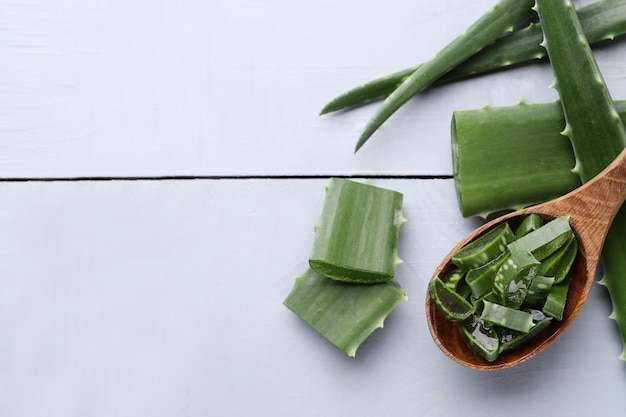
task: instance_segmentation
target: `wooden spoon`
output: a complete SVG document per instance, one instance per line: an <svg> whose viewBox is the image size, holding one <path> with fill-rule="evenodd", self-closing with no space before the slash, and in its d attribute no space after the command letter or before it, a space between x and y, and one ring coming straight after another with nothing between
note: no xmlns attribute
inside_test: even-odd
<svg viewBox="0 0 626 417"><path fill-rule="evenodd" d="M488 362L472 353L466 345L459 332L458 324L448 320L438 311L428 294L426 298L426 317L431 334L438 347L453 360L467 367L479 370L493 370L512 367L532 357L547 347L570 325L585 303L594 280L603 244L608 230L616 214L626 199L626 149L607 168L590 181L570 193L552 201L507 214L487 223L468 235L456 245L436 270L433 279L437 276L443 277L456 267L449 261L453 253L491 228L504 221L508 221L514 230L525 216L532 213L537 213L546 221L565 215L569 217L571 226L578 240L579 252L570 273L571 282L566 305L562 321L553 320L549 327L540 334L517 349L502 353L494 362Z"/></svg>

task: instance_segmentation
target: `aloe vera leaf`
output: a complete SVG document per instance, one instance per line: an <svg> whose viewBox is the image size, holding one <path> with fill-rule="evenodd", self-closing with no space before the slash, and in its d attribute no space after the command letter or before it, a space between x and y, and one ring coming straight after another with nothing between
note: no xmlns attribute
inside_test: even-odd
<svg viewBox="0 0 626 417"><path fill-rule="evenodd" d="M402 214L403 195L401 193L372 185L339 178L331 178L326 190L326 196L320 219L315 229L314 243L309 258L310 267L320 274L330 278L342 281L367 284L382 282L393 278L398 265L402 262L398 255L398 242L401 225L406 221Z"/></svg>
<svg viewBox="0 0 626 417"><path fill-rule="evenodd" d="M396 89L391 93L369 120L358 140L355 148L355 152L359 150L382 124L403 105L416 94L428 87L440 77L472 55L493 42L504 33L511 30L530 13L533 0L501 0L474 23L463 33L442 49L430 60L423 64L414 72Z"/></svg>
<svg viewBox="0 0 626 417"><path fill-rule="evenodd" d="M463 217L484 216L502 210L515 209L551 199L564 194L581 185L581 178L571 171L575 164L575 157L570 140L559 133L566 125L560 102L529 104L454 111L451 126L453 173L459 207ZM626 101L614 101L622 120L626 120Z"/></svg>
<svg viewBox="0 0 626 417"><path fill-rule="evenodd" d="M539 45L543 37L540 25L532 24L525 28L505 34L489 45L457 66L437 80L436 84L459 80L470 76L489 72L525 62L537 60L546 56L545 49ZM580 8L577 12L587 38L590 43L597 43L626 33L626 3L621 0L600 0ZM403 83L408 77L418 69L420 65L416 65L370 81L349 90L333 99L324 106L320 112L321 115L358 106L375 101L384 99Z"/></svg>
<svg viewBox="0 0 626 417"><path fill-rule="evenodd" d="M360 345L378 328L382 328L385 319L401 301L407 300L407 296L396 280L391 280L384 283L372 285L355 285L329 279L318 274L310 268L305 273L295 279L294 286L284 301L284 305L330 342L349 356L354 357Z"/></svg>
<svg viewBox="0 0 626 417"><path fill-rule="evenodd" d="M609 164L621 151L626 143L626 132L582 29L571 1L537 0L535 8L541 20L544 37L542 44L547 50L555 77L554 87L558 91L566 122L563 134L570 138L577 160L574 172L579 174L583 182L590 180Z"/></svg>

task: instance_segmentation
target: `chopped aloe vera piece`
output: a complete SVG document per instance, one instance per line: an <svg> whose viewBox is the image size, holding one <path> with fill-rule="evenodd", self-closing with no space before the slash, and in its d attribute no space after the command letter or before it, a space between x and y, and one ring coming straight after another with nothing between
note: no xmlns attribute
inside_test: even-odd
<svg viewBox="0 0 626 417"><path fill-rule="evenodd" d="M524 333L528 333L530 329L534 326L532 313L512 308L485 300L483 302L483 310L480 317L488 323Z"/></svg>
<svg viewBox="0 0 626 417"><path fill-rule="evenodd" d="M536 230L543 226L543 220L537 213L532 213L525 218L520 224L517 229L515 233L516 238L518 239L526 235L531 232Z"/></svg>
<svg viewBox="0 0 626 417"><path fill-rule="evenodd" d="M436 277L429 282L428 288L431 299L439 311L448 319L452 321L462 321L466 319L474 313L474 306L467 300L445 285L441 278Z"/></svg>
<svg viewBox="0 0 626 417"><path fill-rule="evenodd" d="M492 290L495 277L503 263L507 261L510 255L510 252L504 252L499 256L486 264L474 269L469 270L465 276L465 280L468 286L471 290L472 297L477 299L481 297Z"/></svg>
<svg viewBox="0 0 626 417"><path fill-rule="evenodd" d="M329 279L318 274L310 268L303 275L296 277L294 286L284 301L284 305L308 324L330 342L349 356L354 357L358 348L375 329L383 327L384 320L399 303L408 298L396 280L391 280L384 283L372 285L355 285Z"/></svg>
<svg viewBox="0 0 626 417"><path fill-rule="evenodd" d="M569 219L565 216L561 216L547 223L538 229L516 240L515 243L520 249L528 249L536 259L540 261L544 259L557 250L562 246L569 241L573 233L569 224Z"/></svg>
<svg viewBox="0 0 626 417"><path fill-rule="evenodd" d="M551 322L552 318L546 316L538 310L529 311L533 318L534 325L527 333L523 333L508 329L502 328L498 330L500 345L500 351L503 352L511 350L522 345L543 331Z"/></svg>
<svg viewBox="0 0 626 417"><path fill-rule="evenodd" d="M506 251L506 245L514 240L515 236L508 223L504 222L458 250L451 258L452 262L458 267L466 270L473 269L485 264L494 259Z"/></svg>
<svg viewBox="0 0 626 417"><path fill-rule="evenodd" d="M445 276L445 278L441 281L443 281L445 286L448 287L453 290L456 291L459 282L463 280L465 275L465 272L460 269L455 269Z"/></svg>
<svg viewBox="0 0 626 417"><path fill-rule="evenodd" d="M471 351L476 355L490 362L494 361L497 357L500 351L499 337L495 329L490 325L474 314L471 318L462 323L459 329L462 337Z"/></svg>
<svg viewBox="0 0 626 417"><path fill-rule="evenodd" d="M555 280L555 285L563 281L569 272L573 264L578 252L578 242L575 236L573 234L569 242L547 258L541 261L541 265L538 272L541 275L554 276Z"/></svg>
<svg viewBox="0 0 626 417"><path fill-rule="evenodd" d="M456 269L451 271L448 275L444 277L443 281L445 286L448 287L464 298L468 297L470 293L470 288L467 284L465 278L466 272L460 269Z"/></svg>
<svg viewBox="0 0 626 417"><path fill-rule="evenodd" d="M496 304L498 301L491 291L478 298L471 297L470 300L473 305L474 305L475 313L479 315L482 311L484 306L483 303L486 300Z"/></svg>
<svg viewBox="0 0 626 417"><path fill-rule="evenodd" d="M568 289L569 289L570 280L566 279L560 283L553 286L542 309L543 313L558 320L562 320L566 302Z"/></svg>
<svg viewBox="0 0 626 417"><path fill-rule="evenodd" d="M532 280L524 301L524 304L531 306L536 306L540 307L544 305L550 291L555 281L555 277L548 277L540 275L536 275Z"/></svg>
<svg viewBox="0 0 626 417"><path fill-rule="evenodd" d="M493 288L493 292L501 304L505 305L512 308L519 308L525 299L530 283L536 274L540 264L530 252L529 250L517 247L516 241L508 245L510 256L501 266L494 279Z"/></svg>
<svg viewBox="0 0 626 417"><path fill-rule="evenodd" d="M403 195L398 192L371 185L333 177L327 186L325 200L320 220L315 230L315 236L309 262L311 268L322 275L336 280L357 283L377 283L389 280L394 277L397 266L402 262L398 255L398 240L401 225L406 221L402 214Z"/></svg>

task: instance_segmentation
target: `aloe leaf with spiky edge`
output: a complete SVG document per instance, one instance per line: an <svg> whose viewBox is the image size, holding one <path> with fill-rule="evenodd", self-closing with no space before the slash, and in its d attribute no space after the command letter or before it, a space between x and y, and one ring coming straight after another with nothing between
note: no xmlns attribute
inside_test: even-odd
<svg viewBox="0 0 626 417"><path fill-rule="evenodd" d="M475 22L464 32L447 45L430 60L423 64L413 73L391 94L387 98L367 123L356 144L355 152L359 150L379 127L412 97L429 86L447 72L477 52L493 42L504 33L511 30L521 21L529 15L533 0L501 0Z"/></svg>
<svg viewBox="0 0 626 417"><path fill-rule="evenodd" d="M562 162L576 160L574 169L583 182L593 177L610 163L626 145L626 132L617 110L623 110L622 103L613 102L581 29L570 0L537 0L537 9L540 16L545 37L544 44L548 51L555 75L555 85L560 95L563 112L561 119L565 126L563 132L571 139L572 149L568 151L564 148L557 152ZM603 247L604 274L600 283L606 286L612 301L613 309L610 317L615 320L623 342L621 359L626 361L626 279L622 279L626 269L626 250L622 243L626 230L626 207L623 207L618 213L610 228ZM534 154L539 162L546 153L540 144L529 142L523 151L525 155ZM506 170L506 175L524 178L524 170ZM532 204L542 199L535 195L526 202ZM537 166L526 165L527 172L532 172ZM463 153L463 147L453 148L453 152ZM493 194L498 195L498 186L492 187ZM526 121L529 127L536 122L531 119ZM456 129L457 141L461 130ZM518 127L523 130L521 120Z"/></svg>
<svg viewBox="0 0 626 417"><path fill-rule="evenodd" d="M349 356L354 357L360 345L378 328L382 328L386 317L391 313L400 302L406 300L407 296L397 281L393 280L378 284L370 285L351 284L330 279L318 274L310 268L305 273L295 279L294 286L284 301L284 305L330 342Z"/></svg>
<svg viewBox="0 0 626 417"><path fill-rule="evenodd" d="M539 15L544 35L542 45L546 48L555 77L554 86L558 92L566 123L563 134L570 138L576 158L575 172L579 174L583 182L590 180L616 158L626 145L626 132L582 29L571 0L537 0L535 8Z"/></svg>
<svg viewBox="0 0 626 417"><path fill-rule="evenodd" d="M543 58L547 52L540 45L543 35L539 24L532 24L519 30L504 34L494 42L466 60L437 80L436 84L451 82L471 76L501 69L514 65ZM611 40L626 33L626 3L622 0L599 0L576 10L587 40L593 44L607 40ZM416 65L357 86L334 98L321 109L320 115L350 108L386 98L397 88L413 73L418 69L420 65Z"/></svg>

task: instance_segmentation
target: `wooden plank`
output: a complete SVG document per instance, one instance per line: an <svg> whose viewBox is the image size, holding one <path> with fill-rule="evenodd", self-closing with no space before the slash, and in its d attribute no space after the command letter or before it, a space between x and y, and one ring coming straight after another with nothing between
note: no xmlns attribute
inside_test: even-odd
<svg viewBox="0 0 626 417"><path fill-rule="evenodd" d="M478 222L459 218L451 180L377 180L375 184L404 192L407 223L403 226L399 251L405 263L399 267L397 278L410 297L389 316L384 328L376 331L352 360L325 341L281 305L297 274L303 271L323 201L325 180L192 181L121 181L0 183L3 200L0 219L0 277L0 385L3 414L15 416L160 416L257 415L259 411L274 416L416 416L483 416L486 410L505 410L512 416L541 415L619 415L625 410L623 365L617 358L620 348L614 324L608 319L609 301L602 287L597 287L577 320L557 343L529 362L508 371L481 374L458 366L438 351L427 332L424 310L425 287L432 271L451 246Z"/></svg>
<svg viewBox="0 0 626 417"><path fill-rule="evenodd" d="M0 177L178 176L371 175L450 175L449 127L452 110L495 105L512 105L520 101L539 102L556 100L557 96L548 86L553 80L549 66L530 66L430 90L401 109L356 156L352 153L359 133L377 105L319 118L318 112L329 99L358 84L427 60L491 6L494 0L418 2L397 2L383 6L374 0L288 2L283 0L188 1L157 5L144 1L94 4L69 0L2 1L3 44L2 93L0 100ZM626 98L623 72L626 44L621 41L599 56L615 98Z"/></svg>

